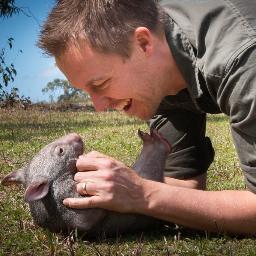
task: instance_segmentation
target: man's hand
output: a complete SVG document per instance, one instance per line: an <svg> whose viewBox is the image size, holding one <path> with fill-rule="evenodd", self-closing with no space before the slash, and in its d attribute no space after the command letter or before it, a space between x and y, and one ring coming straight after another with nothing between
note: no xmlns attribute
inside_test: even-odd
<svg viewBox="0 0 256 256"><path fill-rule="evenodd" d="M256 215L256 197L254 193L247 191L234 191L230 190L222 191L205 191L161 183L144 179L137 175L136 172L127 167L123 163L97 152L92 152L86 155L81 156L77 162L78 173L74 176L77 183L77 191L84 196L86 193L90 195L83 198L69 198L64 200L64 204L73 208L103 208L120 212L131 212L145 214L157 218L189 227L204 230L237 234L251 234L255 235L256 225L255 217ZM83 187L85 181L86 183L86 192Z"/></svg>
<svg viewBox="0 0 256 256"><path fill-rule="evenodd" d="M80 157L77 161L77 167L78 171L75 175L74 179L77 183L76 188L78 193L85 196L84 198L66 198L63 203L67 206L73 208L104 208L110 210L121 212L134 212L138 207L145 203L143 184L144 184L145 180L136 174L136 172L126 166L122 163L112 158L98 152L94 151Z"/></svg>

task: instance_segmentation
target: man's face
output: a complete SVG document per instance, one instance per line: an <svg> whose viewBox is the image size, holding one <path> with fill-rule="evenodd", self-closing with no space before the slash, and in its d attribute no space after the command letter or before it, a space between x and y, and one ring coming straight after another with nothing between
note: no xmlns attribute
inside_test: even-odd
<svg viewBox="0 0 256 256"><path fill-rule="evenodd" d="M97 111L103 111L109 109L114 109L125 112L128 116L136 116L142 119L146 120L152 117L155 113L163 97L165 96L163 90L161 90L161 75L156 68L152 68L151 61L138 49L134 49L130 58L126 59L114 54L105 54L97 52L84 45L83 47L75 48L71 48L55 60L61 71L65 74L67 78L74 87L84 90L90 95L95 107Z"/></svg>

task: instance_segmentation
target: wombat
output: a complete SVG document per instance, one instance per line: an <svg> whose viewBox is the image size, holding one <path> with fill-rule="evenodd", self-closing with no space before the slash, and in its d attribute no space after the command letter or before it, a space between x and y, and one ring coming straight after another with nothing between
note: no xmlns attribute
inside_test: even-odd
<svg viewBox="0 0 256 256"><path fill-rule="evenodd" d="M96 208L90 209L74 209L64 206L62 202L64 198L73 197L83 197L75 191L75 181L73 180L76 170L76 161L79 155L83 154L84 148L83 142L81 138L78 134L72 133L60 138L44 147L25 167L11 173L4 178L1 183L4 185L8 185L20 183L24 185L25 189L25 201L29 203L31 214L36 224L53 232L70 232L73 230L77 230L79 234L89 237L100 236L98 235L111 236L117 234L145 229L154 226L160 222L153 218L137 214L124 214ZM150 134L138 131L139 136L143 142L143 148L133 168L142 177L156 181L163 182L163 173L166 157L170 151L170 147L167 141L155 131L151 131Z"/></svg>

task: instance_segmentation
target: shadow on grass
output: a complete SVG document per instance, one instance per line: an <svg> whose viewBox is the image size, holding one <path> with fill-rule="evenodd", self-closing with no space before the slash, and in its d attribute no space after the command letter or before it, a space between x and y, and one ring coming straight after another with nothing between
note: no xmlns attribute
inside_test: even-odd
<svg viewBox="0 0 256 256"><path fill-rule="evenodd" d="M80 239L83 241L88 241L88 243L94 243L99 245L103 243L110 245L114 245L117 243L131 243L135 241L139 243L143 243L154 244L155 242L159 242L159 240L163 240L164 238L169 241L171 240L176 241L198 240L221 239L226 239L231 238L236 239L255 238L255 236L243 235L234 235L215 232L211 232L198 230L184 227L173 224L167 223L167 224L160 226L156 228L151 228L147 230L132 232L133 233L117 234L112 237L101 237L89 239L88 238Z"/></svg>
<svg viewBox="0 0 256 256"><path fill-rule="evenodd" d="M138 243L143 243L154 244L155 242L159 242L159 240L178 241L198 240L225 239L234 239L238 240L247 239L255 239L255 236L237 235L229 235L221 233L214 233L187 228L183 227L179 227L176 225L170 225L168 224L159 228L154 230L152 229L147 230L135 233L125 234L110 238L100 239L97 241L89 241L98 244L106 243L109 245L114 245L118 242L119 243L127 243L125 242L131 243L135 241Z"/></svg>
<svg viewBox="0 0 256 256"><path fill-rule="evenodd" d="M245 239L255 239L256 235L236 234L229 234L221 232L222 231L216 232L211 232L203 230L194 229L178 225L168 222L163 221L161 225L160 225L155 228L149 228L149 229L134 233L126 234L119 236L115 236L118 237L123 241L138 241L139 238L148 242L158 241L160 239L164 237L168 240L174 240L179 241L177 240L196 239L200 240L207 239L205 240L214 239L234 239L238 240ZM114 238L106 238L110 242L115 242Z"/></svg>

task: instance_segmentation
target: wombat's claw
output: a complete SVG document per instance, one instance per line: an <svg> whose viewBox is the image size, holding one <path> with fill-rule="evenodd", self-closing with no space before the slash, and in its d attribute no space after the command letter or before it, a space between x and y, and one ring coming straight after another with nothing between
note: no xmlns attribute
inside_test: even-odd
<svg viewBox="0 0 256 256"><path fill-rule="evenodd" d="M142 139L144 135L144 132L139 129L138 130L138 136Z"/></svg>
<svg viewBox="0 0 256 256"><path fill-rule="evenodd" d="M142 140L143 141L148 141L152 139L152 138L151 134L146 133L142 131L139 129L138 131L138 135Z"/></svg>
<svg viewBox="0 0 256 256"><path fill-rule="evenodd" d="M161 134L155 129L151 129L149 134L144 132L139 129L138 132L139 137L144 141L151 141L151 142L159 140L161 141L165 140Z"/></svg>
<svg viewBox="0 0 256 256"><path fill-rule="evenodd" d="M166 145L167 148L170 153L171 151L171 146L169 142L163 136L160 132L155 129L150 129L150 134L144 132L139 129L138 131L138 135L142 140L144 142L150 142L152 143L158 141Z"/></svg>

